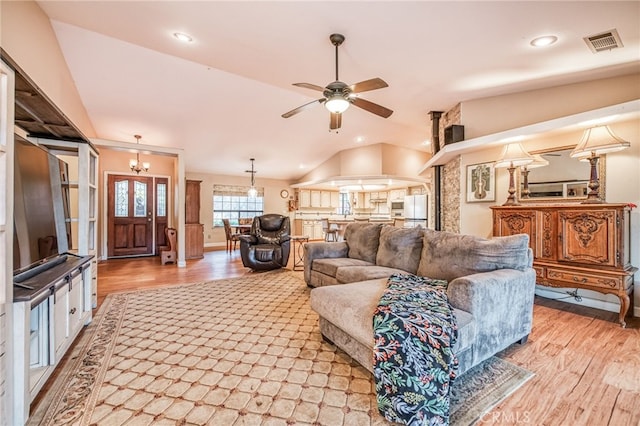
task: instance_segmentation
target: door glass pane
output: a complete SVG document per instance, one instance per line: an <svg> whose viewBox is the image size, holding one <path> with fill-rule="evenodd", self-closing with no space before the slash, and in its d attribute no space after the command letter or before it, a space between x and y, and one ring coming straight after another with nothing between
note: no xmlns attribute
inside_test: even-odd
<svg viewBox="0 0 640 426"><path fill-rule="evenodd" d="M147 202L146 204L147 196L147 186L145 183L134 181L134 192L135 202L134 217L146 217L147 207Z"/></svg>
<svg viewBox="0 0 640 426"><path fill-rule="evenodd" d="M157 216L163 217L166 216L166 207L167 201L166 197L167 189L167 184L158 184L157 187Z"/></svg>
<svg viewBox="0 0 640 426"><path fill-rule="evenodd" d="M115 217L128 217L128 181L120 181L115 183Z"/></svg>

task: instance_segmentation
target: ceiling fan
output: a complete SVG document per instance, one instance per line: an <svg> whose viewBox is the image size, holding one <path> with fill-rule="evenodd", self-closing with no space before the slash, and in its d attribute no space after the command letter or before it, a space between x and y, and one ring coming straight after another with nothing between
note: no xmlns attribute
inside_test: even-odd
<svg viewBox="0 0 640 426"><path fill-rule="evenodd" d="M344 42L345 38L342 34L333 34L329 37L331 42L335 47L335 64L336 76L335 80L324 87L308 83L295 83L292 85L322 92L324 97L305 104L283 114L282 118L288 118L302 111L319 104L324 104L331 114L330 121L330 130L338 130L341 126L341 121L342 113L352 104L367 111L382 117L387 118L394 112L382 106L358 97L357 94L363 92L388 87L388 84L383 80L379 78L375 78L350 85L339 80L338 73L338 47Z"/></svg>

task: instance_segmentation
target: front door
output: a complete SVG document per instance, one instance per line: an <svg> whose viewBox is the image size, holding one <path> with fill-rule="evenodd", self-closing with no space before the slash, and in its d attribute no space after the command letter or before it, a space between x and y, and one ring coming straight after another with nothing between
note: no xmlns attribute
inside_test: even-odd
<svg viewBox="0 0 640 426"><path fill-rule="evenodd" d="M153 194L154 190L152 177L109 175L108 182L108 257L153 255Z"/></svg>

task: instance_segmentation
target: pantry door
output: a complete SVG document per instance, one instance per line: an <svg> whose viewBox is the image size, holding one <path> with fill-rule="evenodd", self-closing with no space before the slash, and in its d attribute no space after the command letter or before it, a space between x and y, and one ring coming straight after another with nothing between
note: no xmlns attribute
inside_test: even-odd
<svg viewBox="0 0 640 426"><path fill-rule="evenodd" d="M154 189L152 177L132 176L108 175L108 235L107 239L108 257L142 256L154 254L153 246L154 236L154 218L153 197Z"/></svg>

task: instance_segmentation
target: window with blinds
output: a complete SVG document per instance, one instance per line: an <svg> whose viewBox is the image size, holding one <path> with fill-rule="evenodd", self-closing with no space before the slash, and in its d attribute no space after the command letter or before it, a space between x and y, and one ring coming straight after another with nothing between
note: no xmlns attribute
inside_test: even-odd
<svg viewBox="0 0 640 426"><path fill-rule="evenodd" d="M260 187L256 188L258 193L256 197L248 197L249 186L214 185L213 192L213 226L223 227L222 219L229 219L231 225L237 225L240 219L250 219L256 216L262 215L264 210L264 189Z"/></svg>

